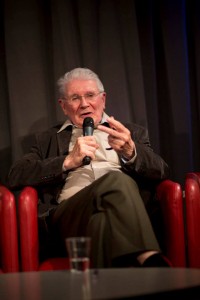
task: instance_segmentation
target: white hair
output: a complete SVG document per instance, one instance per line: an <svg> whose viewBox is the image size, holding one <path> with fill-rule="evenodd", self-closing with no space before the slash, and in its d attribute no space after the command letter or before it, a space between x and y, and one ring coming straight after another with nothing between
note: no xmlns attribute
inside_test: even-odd
<svg viewBox="0 0 200 300"><path fill-rule="evenodd" d="M76 68L66 73L57 81L59 94L60 94L60 97L64 97L65 95L65 88L66 84L75 79L88 80L92 80L96 81L99 92L104 92L104 87L101 81L96 73L87 68Z"/></svg>

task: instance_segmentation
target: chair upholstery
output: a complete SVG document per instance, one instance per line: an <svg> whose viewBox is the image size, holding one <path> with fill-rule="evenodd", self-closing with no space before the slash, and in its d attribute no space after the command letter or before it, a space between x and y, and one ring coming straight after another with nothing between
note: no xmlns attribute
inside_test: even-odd
<svg viewBox="0 0 200 300"><path fill-rule="evenodd" d="M192 268L200 268L200 173L186 173L185 184L185 190L186 224L186 232L187 248L188 266Z"/></svg>
<svg viewBox="0 0 200 300"><path fill-rule="evenodd" d="M26 186L22 191L19 196L18 202L19 214L19 221L20 241L21 263L21 267L22 271L35 271L54 270L69 269L69 262L67 258L51 258L46 260L42 262L39 261L39 246L38 223L37 213L38 203L38 196L37 192L34 188Z"/></svg>
<svg viewBox="0 0 200 300"><path fill-rule="evenodd" d="M15 196L4 186L0 184L0 266L1 272L5 273L12 272L19 272L18 239L17 221L16 210Z"/></svg>
<svg viewBox="0 0 200 300"><path fill-rule="evenodd" d="M39 246L37 213L38 197L36 190L31 187L25 187L19 195L19 222L21 254L22 271L50 270L67 269L69 268L69 262L67 258L51 258L41 262L39 260ZM166 255L172 263L174 267L185 267L185 244L184 235L182 191L180 185L170 180L165 180L158 186L157 193L157 198L160 205L163 223L165 246L165 253Z"/></svg>
<svg viewBox="0 0 200 300"><path fill-rule="evenodd" d="M184 224L184 219L183 200L182 189L180 184L170 180L166 180L158 185L157 190L157 198L160 204L161 213L161 217L163 221L164 249L165 254L169 259L172 263L174 267L185 267L186 265L185 239Z"/></svg>

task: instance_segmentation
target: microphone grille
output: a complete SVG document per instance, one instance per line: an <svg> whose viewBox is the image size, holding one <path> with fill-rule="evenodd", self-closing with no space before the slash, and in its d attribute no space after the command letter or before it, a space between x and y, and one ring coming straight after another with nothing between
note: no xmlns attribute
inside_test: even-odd
<svg viewBox="0 0 200 300"><path fill-rule="evenodd" d="M94 128L94 122L93 118L89 117L86 117L83 122L83 127L90 127Z"/></svg>

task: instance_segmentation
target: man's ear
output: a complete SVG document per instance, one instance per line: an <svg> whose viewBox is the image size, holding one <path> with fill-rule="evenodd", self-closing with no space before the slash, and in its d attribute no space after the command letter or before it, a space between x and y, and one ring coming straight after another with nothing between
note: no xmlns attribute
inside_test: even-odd
<svg viewBox="0 0 200 300"><path fill-rule="evenodd" d="M103 98L102 99L104 103L104 107L103 107L105 111L106 105L106 92L103 92L103 96L102 94Z"/></svg>

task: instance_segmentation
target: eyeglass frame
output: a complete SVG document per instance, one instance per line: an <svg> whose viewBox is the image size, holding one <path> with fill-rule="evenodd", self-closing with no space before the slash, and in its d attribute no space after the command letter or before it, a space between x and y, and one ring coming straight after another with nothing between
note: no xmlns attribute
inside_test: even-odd
<svg viewBox="0 0 200 300"><path fill-rule="evenodd" d="M68 101L70 103L76 103L77 101L77 99L80 103L83 97L86 101L92 101L99 95L105 91L101 91L97 93L89 92L85 93L85 95L81 95L75 94L69 97L64 97L61 99ZM72 98L74 97L75 99Z"/></svg>

